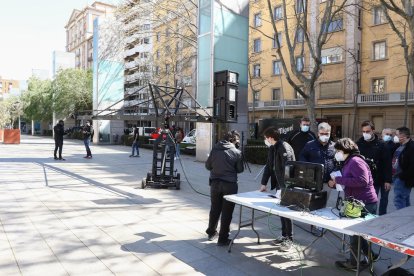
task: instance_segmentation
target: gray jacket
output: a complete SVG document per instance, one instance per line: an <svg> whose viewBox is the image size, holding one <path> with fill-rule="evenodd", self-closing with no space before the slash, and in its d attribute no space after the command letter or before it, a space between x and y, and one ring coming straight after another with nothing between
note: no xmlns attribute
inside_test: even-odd
<svg viewBox="0 0 414 276"><path fill-rule="evenodd" d="M219 141L213 148L205 164L206 169L210 171L210 180L220 180L228 182L237 182L237 174L243 172L244 169L241 151L236 148L233 143L226 141Z"/></svg>

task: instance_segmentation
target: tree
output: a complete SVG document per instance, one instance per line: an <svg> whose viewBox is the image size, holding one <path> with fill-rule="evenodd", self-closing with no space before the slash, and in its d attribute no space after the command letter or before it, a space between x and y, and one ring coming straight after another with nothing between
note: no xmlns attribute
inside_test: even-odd
<svg viewBox="0 0 414 276"><path fill-rule="evenodd" d="M28 90L23 93L21 97L21 101L23 106L23 113L25 118L30 120L39 121L52 121L52 99L51 80L41 80L33 77L28 80Z"/></svg>
<svg viewBox="0 0 414 276"><path fill-rule="evenodd" d="M10 129L17 128L15 124L17 120L23 113L22 103L18 97L8 97L5 99L0 101L0 128L12 128Z"/></svg>
<svg viewBox="0 0 414 276"><path fill-rule="evenodd" d="M92 110L92 70L74 69L66 69L58 72L55 79L52 83L53 101L53 109L60 117L68 117L72 115L76 116L79 112Z"/></svg>
<svg viewBox="0 0 414 276"><path fill-rule="evenodd" d="M281 30L276 23L274 12L274 7L270 0L266 0L269 14L269 20L276 35L283 32L285 40L284 47L287 47L287 52L282 50L279 39L275 39L275 46L274 50L281 63L285 77L288 82L298 94L302 96L305 102L308 115L312 122L316 122L315 109L315 85L322 73L322 63L321 54L323 47L327 42L331 35L332 29L338 27L342 28L342 25L338 26L338 19L342 22L341 17L345 11L347 0L328 0L323 2L318 1L296 0L296 5L291 5L291 1L282 0L281 6L283 13L283 26ZM305 55L309 56L309 65L305 67ZM316 125L312 124L312 130L316 132ZM315 5L309 10L309 5Z"/></svg>
<svg viewBox="0 0 414 276"><path fill-rule="evenodd" d="M385 16L389 24L400 40L401 42L401 46L403 49L407 72L407 78L405 96L405 108L404 125L407 126L408 118L408 91L410 75L412 80L414 80L414 4L412 0L403 0L399 1L391 0L380 0L381 5L384 7Z"/></svg>

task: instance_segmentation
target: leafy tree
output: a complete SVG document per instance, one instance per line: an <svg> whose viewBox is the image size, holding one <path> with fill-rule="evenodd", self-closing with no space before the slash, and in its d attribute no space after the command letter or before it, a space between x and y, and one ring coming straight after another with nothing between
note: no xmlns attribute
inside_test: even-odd
<svg viewBox="0 0 414 276"><path fill-rule="evenodd" d="M30 120L41 121L50 121L52 118L52 101L51 80L41 80L33 77L28 80L28 90L22 94L21 99L23 109L23 113L25 118Z"/></svg>
<svg viewBox="0 0 414 276"><path fill-rule="evenodd" d="M7 98L1 101L0 102L0 128L15 128L15 123L19 117L23 114L22 109L22 104L19 98L17 97L7 97Z"/></svg>

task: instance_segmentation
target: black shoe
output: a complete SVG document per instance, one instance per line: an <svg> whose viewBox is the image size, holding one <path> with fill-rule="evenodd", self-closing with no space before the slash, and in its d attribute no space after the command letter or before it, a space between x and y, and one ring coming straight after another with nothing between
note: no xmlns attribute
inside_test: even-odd
<svg viewBox="0 0 414 276"><path fill-rule="evenodd" d="M217 231L216 232L212 234L208 234L208 240L211 241L215 239L218 234Z"/></svg>
<svg viewBox="0 0 414 276"><path fill-rule="evenodd" d="M67 159L65 159L61 157L60 156L59 160L65 161Z"/></svg>
<svg viewBox="0 0 414 276"><path fill-rule="evenodd" d="M341 269L348 270L356 272L357 270L357 264L352 263L350 260L345 260L347 261L336 261L335 264L336 267ZM360 271L366 268L368 263L362 262L360 264Z"/></svg>
<svg viewBox="0 0 414 276"><path fill-rule="evenodd" d="M226 239L228 240L220 241L220 239L217 243L218 246L229 246L232 241L232 239Z"/></svg>
<svg viewBox="0 0 414 276"><path fill-rule="evenodd" d="M58 160L58 158L56 157L54 157L54 160Z"/></svg>

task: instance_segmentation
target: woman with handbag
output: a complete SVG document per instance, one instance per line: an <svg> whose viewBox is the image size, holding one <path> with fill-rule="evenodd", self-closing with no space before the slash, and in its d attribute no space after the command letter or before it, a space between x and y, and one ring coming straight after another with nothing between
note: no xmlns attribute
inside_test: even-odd
<svg viewBox="0 0 414 276"><path fill-rule="evenodd" d="M365 209L368 213L375 214L377 209L377 203L378 199L373 184L373 178L370 169L363 156L361 156L358 147L355 142L348 138L342 138L337 141L334 146L336 150L335 159L339 162L343 162L343 166L341 172L342 176L338 176L328 182L328 186L332 188L339 184L343 186L346 198L353 198L362 202L365 204ZM356 271L357 265L356 259L351 251L350 260L334 262L338 268ZM350 239L351 249L357 256L358 246L358 237L352 236ZM368 245L366 241L362 239L361 248L366 256L368 254ZM374 261L378 256L374 254Z"/></svg>

